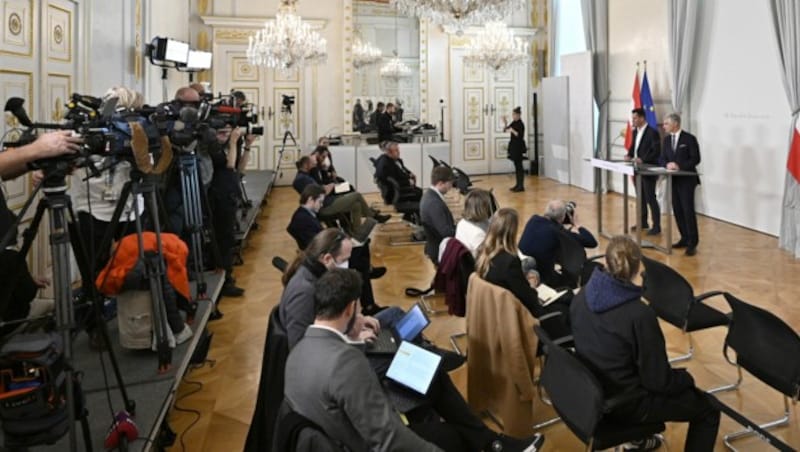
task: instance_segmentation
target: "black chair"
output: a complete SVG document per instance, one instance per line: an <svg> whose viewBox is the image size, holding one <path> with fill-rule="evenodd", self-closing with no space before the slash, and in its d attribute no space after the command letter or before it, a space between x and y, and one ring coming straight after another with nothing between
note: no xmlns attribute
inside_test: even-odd
<svg viewBox="0 0 800 452"><path fill-rule="evenodd" d="M262 368L260 378L255 410L252 419L244 450L250 452L269 450L272 444L278 410L283 400L284 386L284 371L289 352L288 338L284 327L281 323L279 315L279 308L277 304L270 313L268 329L262 359Z"/></svg>
<svg viewBox="0 0 800 452"><path fill-rule="evenodd" d="M745 302L726 292L724 296L733 311L724 346L724 355L727 360L738 367L742 367L755 377L782 394L784 401L784 416L777 420L760 425L763 430L789 424L789 397L796 403L800 397L800 336L788 325L774 314ZM736 439L755 434L749 429L729 434L724 436L725 445L734 450L730 442ZM728 348L735 350L736 356L735 364L728 356Z"/></svg>
<svg viewBox="0 0 800 452"><path fill-rule="evenodd" d="M584 247L568 233L559 231L558 236L559 243L555 258L555 262L560 265L562 277L570 288L575 289L584 286L588 281L594 268L600 265L594 261L604 258L603 254L589 258Z"/></svg>
<svg viewBox="0 0 800 452"><path fill-rule="evenodd" d="M609 399L605 398L601 384L592 372L581 360L568 350L554 343L540 325L533 328L544 348L545 364L541 374L541 381L551 400L555 410L569 428L587 447L587 451L612 448L627 442L638 440L663 432L666 426L662 423L623 423L608 416L615 408L644 396L645 392L638 390Z"/></svg>
<svg viewBox="0 0 800 452"><path fill-rule="evenodd" d="M434 167L442 166L445 163L437 159L431 155L428 155L428 156L432 162Z"/></svg>
<svg viewBox="0 0 800 452"><path fill-rule="evenodd" d="M291 409L285 399L278 410L275 428L275 436L271 450L275 452L343 452L343 450L332 441L318 425Z"/></svg>
<svg viewBox="0 0 800 452"><path fill-rule="evenodd" d="M401 213L404 219L414 224L418 224L419 212L419 201L407 200L402 199L401 194L401 190L397 181L390 177L383 181L374 176L374 182L378 187L384 204L393 206L396 212ZM377 163L377 159L373 157L369 157L374 168Z"/></svg>

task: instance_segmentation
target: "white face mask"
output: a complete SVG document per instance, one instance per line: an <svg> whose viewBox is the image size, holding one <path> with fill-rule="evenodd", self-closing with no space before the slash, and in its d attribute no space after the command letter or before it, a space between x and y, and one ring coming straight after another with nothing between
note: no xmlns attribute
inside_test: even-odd
<svg viewBox="0 0 800 452"><path fill-rule="evenodd" d="M331 162L329 157L326 156L321 164L322 167L326 169L330 167L331 166Z"/></svg>
<svg viewBox="0 0 800 452"><path fill-rule="evenodd" d="M343 269L348 269L349 267L349 260L346 260L342 262L335 262L335 266L338 268Z"/></svg>

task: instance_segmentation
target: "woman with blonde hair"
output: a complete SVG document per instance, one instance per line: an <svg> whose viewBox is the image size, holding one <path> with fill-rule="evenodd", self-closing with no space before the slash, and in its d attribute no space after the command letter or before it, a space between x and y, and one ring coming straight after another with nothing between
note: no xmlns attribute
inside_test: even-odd
<svg viewBox="0 0 800 452"><path fill-rule="evenodd" d="M496 204L494 199L492 193L486 190L477 188L472 190L466 195L464 209L461 220L457 223L455 237L472 253L473 257L477 257L478 248L483 242L489 226L489 221L496 208Z"/></svg>
<svg viewBox="0 0 800 452"><path fill-rule="evenodd" d="M654 311L641 301L642 289L632 282L639 273L642 255L640 248L629 236L617 236L612 238L606 250L606 270L595 269L587 285L574 299L571 305L572 333L578 354L589 363L602 383L607 399L636 388L642 389L647 393L642 398L634 400L614 411L614 416L626 421L649 423L676 421L690 422L684 450L699 451L714 450L720 415L719 411L713 407L706 394L696 388L692 377L684 368L672 369L667 357L665 341ZM652 450L660 446L660 438L651 437L631 443L638 450Z"/></svg>
<svg viewBox="0 0 800 452"><path fill-rule="evenodd" d="M483 279L490 283L504 288L512 292L536 319L549 312L560 312L567 315L569 307L560 301L552 303L545 307L539 301L537 291L532 288L522 270L522 265L516 244L519 220L516 210L509 208L501 208L493 216L483 243L478 249L478 255L476 261L476 272ZM565 324L568 325L568 319L563 319Z"/></svg>

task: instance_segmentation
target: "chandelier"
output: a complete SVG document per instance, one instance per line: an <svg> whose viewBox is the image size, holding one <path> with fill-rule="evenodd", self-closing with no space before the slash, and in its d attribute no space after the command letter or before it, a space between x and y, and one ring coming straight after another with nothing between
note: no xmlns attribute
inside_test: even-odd
<svg viewBox="0 0 800 452"><path fill-rule="evenodd" d="M396 81L403 78L409 77L411 74L411 69L404 63L400 59L396 51L395 51L394 56L389 62L382 67L380 71L381 77L392 79Z"/></svg>
<svg viewBox="0 0 800 452"><path fill-rule="evenodd" d="M360 38L356 38L352 47L353 66L357 69L377 63L382 59L382 52L371 43L362 41Z"/></svg>
<svg viewBox="0 0 800 452"><path fill-rule="evenodd" d="M496 72L513 65L528 63L528 44L520 38L515 38L504 22L494 21L486 24L485 28L471 41L465 59L468 63L484 66Z"/></svg>
<svg viewBox="0 0 800 452"><path fill-rule="evenodd" d="M427 20L444 27L446 32L455 31L456 35L461 35L466 27L503 19L511 15L513 11L519 9L523 6L524 0L390 0L391 5L404 14Z"/></svg>
<svg viewBox="0 0 800 452"><path fill-rule="evenodd" d="M246 55L251 64L277 69L287 72L307 64L317 64L325 61L327 57L327 41L316 32L312 30L309 24L303 23L301 17L296 14L295 7L297 0L281 0L281 5L276 15L276 19L265 23L264 28L249 38L249 44Z"/></svg>

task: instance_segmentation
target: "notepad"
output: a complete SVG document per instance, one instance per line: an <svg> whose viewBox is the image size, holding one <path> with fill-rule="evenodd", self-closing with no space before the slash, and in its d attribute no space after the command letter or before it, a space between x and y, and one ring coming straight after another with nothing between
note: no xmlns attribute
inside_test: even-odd
<svg viewBox="0 0 800 452"><path fill-rule="evenodd" d="M349 182L346 181L335 185L334 190L335 194L342 194L347 193L351 191Z"/></svg>
<svg viewBox="0 0 800 452"><path fill-rule="evenodd" d="M541 284L536 288L540 302L544 306L546 306L557 300L567 292L567 290L557 291L550 287L544 284Z"/></svg>

